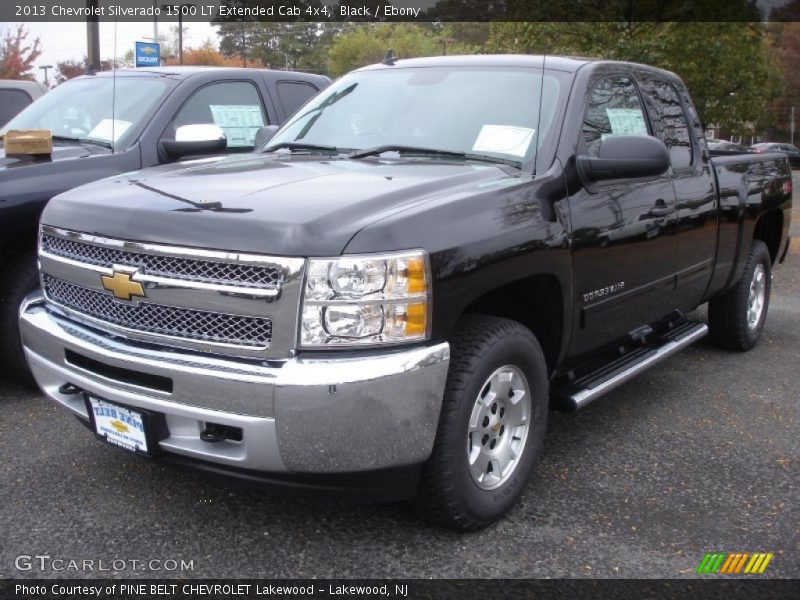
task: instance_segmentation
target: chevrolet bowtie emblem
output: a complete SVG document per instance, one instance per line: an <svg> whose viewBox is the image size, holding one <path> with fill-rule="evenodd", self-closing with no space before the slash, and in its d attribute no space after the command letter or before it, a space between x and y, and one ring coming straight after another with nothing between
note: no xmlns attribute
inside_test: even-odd
<svg viewBox="0 0 800 600"><path fill-rule="evenodd" d="M111 421L110 425L117 431L121 433L128 433L129 429L127 425L118 420L113 420L115 421Z"/></svg>
<svg viewBox="0 0 800 600"><path fill-rule="evenodd" d="M112 292L115 298L123 300L130 301L134 296L141 297L145 297L144 289L141 283L132 280L131 275L127 273L119 272L115 271L112 277L106 276L101 276L101 281L104 289Z"/></svg>

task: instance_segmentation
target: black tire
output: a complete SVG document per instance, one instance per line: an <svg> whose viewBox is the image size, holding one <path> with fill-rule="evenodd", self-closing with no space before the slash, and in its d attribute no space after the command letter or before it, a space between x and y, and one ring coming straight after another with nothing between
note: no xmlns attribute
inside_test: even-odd
<svg viewBox="0 0 800 600"><path fill-rule="evenodd" d="M431 456L424 466L418 491L412 505L416 513L428 522L460 530L475 530L497 521L514 505L529 479L541 450L545 433L549 399L549 382L545 360L539 344L531 332L519 323L508 319L479 315L467 315L460 320L455 329L455 335L451 342L451 359L435 443ZM530 392L529 423L527 435L513 467L507 470L507 479L496 482L499 486L490 490L481 488L470 472L468 457L470 419L479 396L486 397L488 379L495 373L510 366L525 378ZM501 443L514 443L509 429L506 439L496 438ZM492 435L504 435L503 428L493 431Z"/></svg>
<svg viewBox="0 0 800 600"><path fill-rule="evenodd" d="M709 326L711 341L719 347L730 350L745 351L755 346L763 330L768 311L771 288L771 260L767 246L761 240L753 240L741 278L733 287L724 294L709 301ZM751 299L751 288L754 284L754 277L760 266L764 279L764 298L759 317L753 327L749 314Z"/></svg>
<svg viewBox="0 0 800 600"><path fill-rule="evenodd" d="M31 292L39 286L37 263L35 253L27 253L16 258L3 271L0 275L3 284L0 288L0 370L8 380L31 385L33 381L25 358L20 336L18 317L19 309L23 299Z"/></svg>

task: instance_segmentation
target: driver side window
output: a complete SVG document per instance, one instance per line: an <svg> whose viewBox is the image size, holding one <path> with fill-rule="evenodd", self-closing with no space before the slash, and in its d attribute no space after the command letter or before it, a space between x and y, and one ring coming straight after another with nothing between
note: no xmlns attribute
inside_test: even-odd
<svg viewBox="0 0 800 600"><path fill-rule="evenodd" d="M181 108L173 120L171 131L172 138L179 126L199 124L214 124L223 129L227 137L227 149L235 151L245 151L254 149L255 135L259 128L267 124L266 114L258 92L254 85L248 82L238 81L211 84L197 90Z"/></svg>
<svg viewBox="0 0 800 600"><path fill-rule="evenodd" d="M592 92L583 123L582 134L588 156L597 157L601 141L610 135L649 135L643 108L635 86L629 77L608 77L599 82Z"/></svg>

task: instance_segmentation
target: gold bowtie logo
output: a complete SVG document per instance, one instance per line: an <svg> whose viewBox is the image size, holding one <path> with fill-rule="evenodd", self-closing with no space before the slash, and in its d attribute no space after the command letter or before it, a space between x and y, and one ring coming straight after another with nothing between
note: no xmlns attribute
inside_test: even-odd
<svg viewBox="0 0 800 600"><path fill-rule="evenodd" d="M121 433L128 433L129 429L127 425L118 420L115 420L110 423L113 428L117 431Z"/></svg>
<svg viewBox="0 0 800 600"><path fill-rule="evenodd" d="M144 289L141 283L133 281L130 274L115 271L112 277L106 276L101 276L101 281L104 289L112 292L115 298L130 301L133 296L145 297Z"/></svg>

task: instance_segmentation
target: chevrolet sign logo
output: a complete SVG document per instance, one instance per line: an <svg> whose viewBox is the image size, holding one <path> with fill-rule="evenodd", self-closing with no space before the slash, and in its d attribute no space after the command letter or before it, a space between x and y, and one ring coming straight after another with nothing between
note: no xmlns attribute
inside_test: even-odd
<svg viewBox="0 0 800 600"><path fill-rule="evenodd" d="M101 276L101 280L103 288L113 293L115 298L122 300L130 301L134 296L141 297L146 297L144 289L141 283L133 281L130 274L121 272L114 271L112 276Z"/></svg>
<svg viewBox="0 0 800 600"><path fill-rule="evenodd" d="M146 47L141 48L141 52L147 55L153 54L156 50L153 48L149 46L144 46Z"/></svg>

